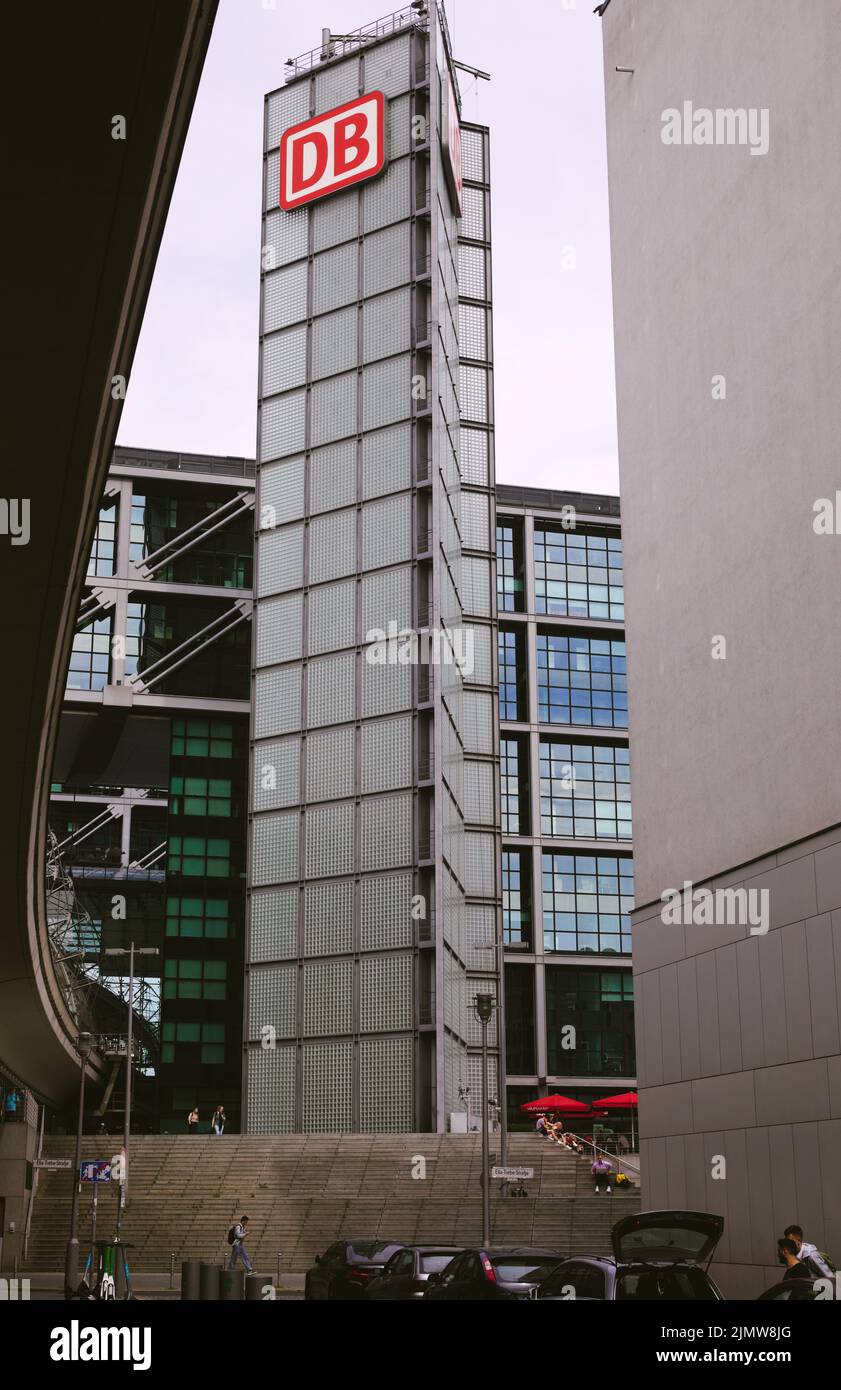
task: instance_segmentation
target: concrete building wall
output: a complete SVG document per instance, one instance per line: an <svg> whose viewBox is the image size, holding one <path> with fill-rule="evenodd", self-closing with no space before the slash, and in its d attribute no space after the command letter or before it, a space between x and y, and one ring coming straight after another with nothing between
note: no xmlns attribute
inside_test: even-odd
<svg viewBox="0 0 841 1390"><path fill-rule="evenodd" d="M841 542L812 532L813 503L838 487L841 398L835 386L841 343L837 306L841 112L838 89L841 30L839 5L765 0L613 0L604 17L605 61L621 479L625 539L638 904L687 877L699 881L841 820L841 795L830 771L841 762L841 725L829 703L841 684ZM771 146L763 157L742 146L665 146L660 113L687 100L707 108L768 108ZM727 637L726 660L711 659L712 638ZM712 377L726 377L726 400L713 400Z"/></svg>
<svg viewBox="0 0 841 1390"><path fill-rule="evenodd" d="M839 539L813 530L815 501L836 498L841 401L834 386L841 348L835 291L840 257L836 228L841 182L837 69L841 45L838 4L753 0L614 0L603 15L621 482L624 522L637 909L633 931L645 1206L697 1206L724 1213L727 1225L714 1269L726 1294L750 1297L778 1277L774 1241L792 1221L836 1257L841 1244L837 1174L841 1157L839 986L841 982L841 797L834 772L841 750L835 695L841 680ZM754 934L745 926L663 924L660 893L684 883L769 889L770 931ZM739 144L663 144L664 111L692 107L766 110L769 140L764 155Z"/></svg>

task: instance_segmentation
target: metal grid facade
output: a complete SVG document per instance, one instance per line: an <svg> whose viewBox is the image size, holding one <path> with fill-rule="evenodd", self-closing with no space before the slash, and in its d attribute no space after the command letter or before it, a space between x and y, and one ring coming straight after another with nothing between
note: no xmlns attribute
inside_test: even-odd
<svg viewBox="0 0 841 1390"><path fill-rule="evenodd" d="M325 1093L343 1100L330 1108L330 1127L354 1131L445 1130L468 1078L468 996L465 894L468 860L464 820L465 691L477 672L451 658L471 651L464 631L459 423L470 397L469 591L487 598L465 609L476 613L479 698L492 690L491 491L493 484L486 133L474 128L468 139L482 146L480 173L470 188L470 251L479 251L483 269L460 305L460 235L444 172L440 125L451 70L435 10L396 36L362 46L266 97L250 850L249 1011L244 1037L248 1127L254 1132L319 1129ZM387 96L388 164L379 177L289 213L278 209L280 137L286 128L373 89ZM485 824L485 844L472 847L480 899L495 892L496 857L492 828ZM470 339L470 368L483 383L460 377L459 330ZM494 740L486 734L476 766L493 776ZM483 981L494 968L493 954L481 963ZM409 648L392 638L412 632Z"/></svg>

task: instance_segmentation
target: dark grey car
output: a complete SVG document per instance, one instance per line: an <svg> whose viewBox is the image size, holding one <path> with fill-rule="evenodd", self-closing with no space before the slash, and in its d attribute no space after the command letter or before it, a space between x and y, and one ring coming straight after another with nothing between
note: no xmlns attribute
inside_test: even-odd
<svg viewBox="0 0 841 1390"><path fill-rule="evenodd" d="M485 1249L468 1249L454 1259L441 1273L430 1276L424 1298L435 1300L456 1300L471 1301L505 1299L528 1299L533 1291L550 1273L563 1257L561 1252L541 1247L494 1247Z"/></svg>
<svg viewBox="0 0 841 1390"><path fill-rule="evenodd" d="M315 1265L305 1274L305 1300L350 1300L363 1298L371 1282L378 1277L393 1254L402 1247L402 1242L363 1238L337 1240L322 1256L316 1256Z"/></svg>
<svg viewBox="0 0 841 1390"><path fill-rule="evenodd" d="M430 1276L441 1273L461 1251L462 1247L437 1244L420 1244L406 1247L396 1252L387 1263L381 1275L370 1284L366 1296L369 1300L420 1300L423 1296Z"/></svg>
<svg viewBox="0 0 841 1390"><path fill-rule="evenodd" d="M612 1230L613 1257L591 1256L574 1257L564 1260L532 1294L536 1300L565 1301L722 1301L723 1296L707 1273L707 1267L725 1226L723 1217L703 1213L683 1211L660 1211L627 1216L615 1224Z"/></svg>

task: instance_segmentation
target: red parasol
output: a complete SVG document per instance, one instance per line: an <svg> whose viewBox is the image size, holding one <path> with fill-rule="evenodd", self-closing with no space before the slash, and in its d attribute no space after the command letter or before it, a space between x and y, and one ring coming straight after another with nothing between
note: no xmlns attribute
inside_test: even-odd
<svg viewBox="0 0 841 1390"><path fill-rule="evenodd" d="M589 1105L571 1098L558 1094L545 1097L539 1097L531 1101L522 1104L520 1108L522 1112L534 1114L551 1113L569 1116L588 1117L593 1113Z"/></svg>

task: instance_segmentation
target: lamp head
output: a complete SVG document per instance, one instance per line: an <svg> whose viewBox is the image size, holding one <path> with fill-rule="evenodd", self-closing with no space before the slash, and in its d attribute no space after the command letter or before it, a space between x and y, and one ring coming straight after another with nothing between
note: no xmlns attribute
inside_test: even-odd
<svg viewBox="0 0 841 1390"><path fill-rule="evenodd" d="M84 1031L79 1033L75 1044L77 1052L81 1058L86 1058L92 1052L94 1040L93 1036L90 1032Z"/></svg>
<svg viewBox="0 0 841 1390"><path fill-rule="evenodd" d="M480 1022L487 1023L491 1020L493 1009L494 1000L492 994L482 993L478 993L475 997L475 1005L477 1014Z"/></svg>

